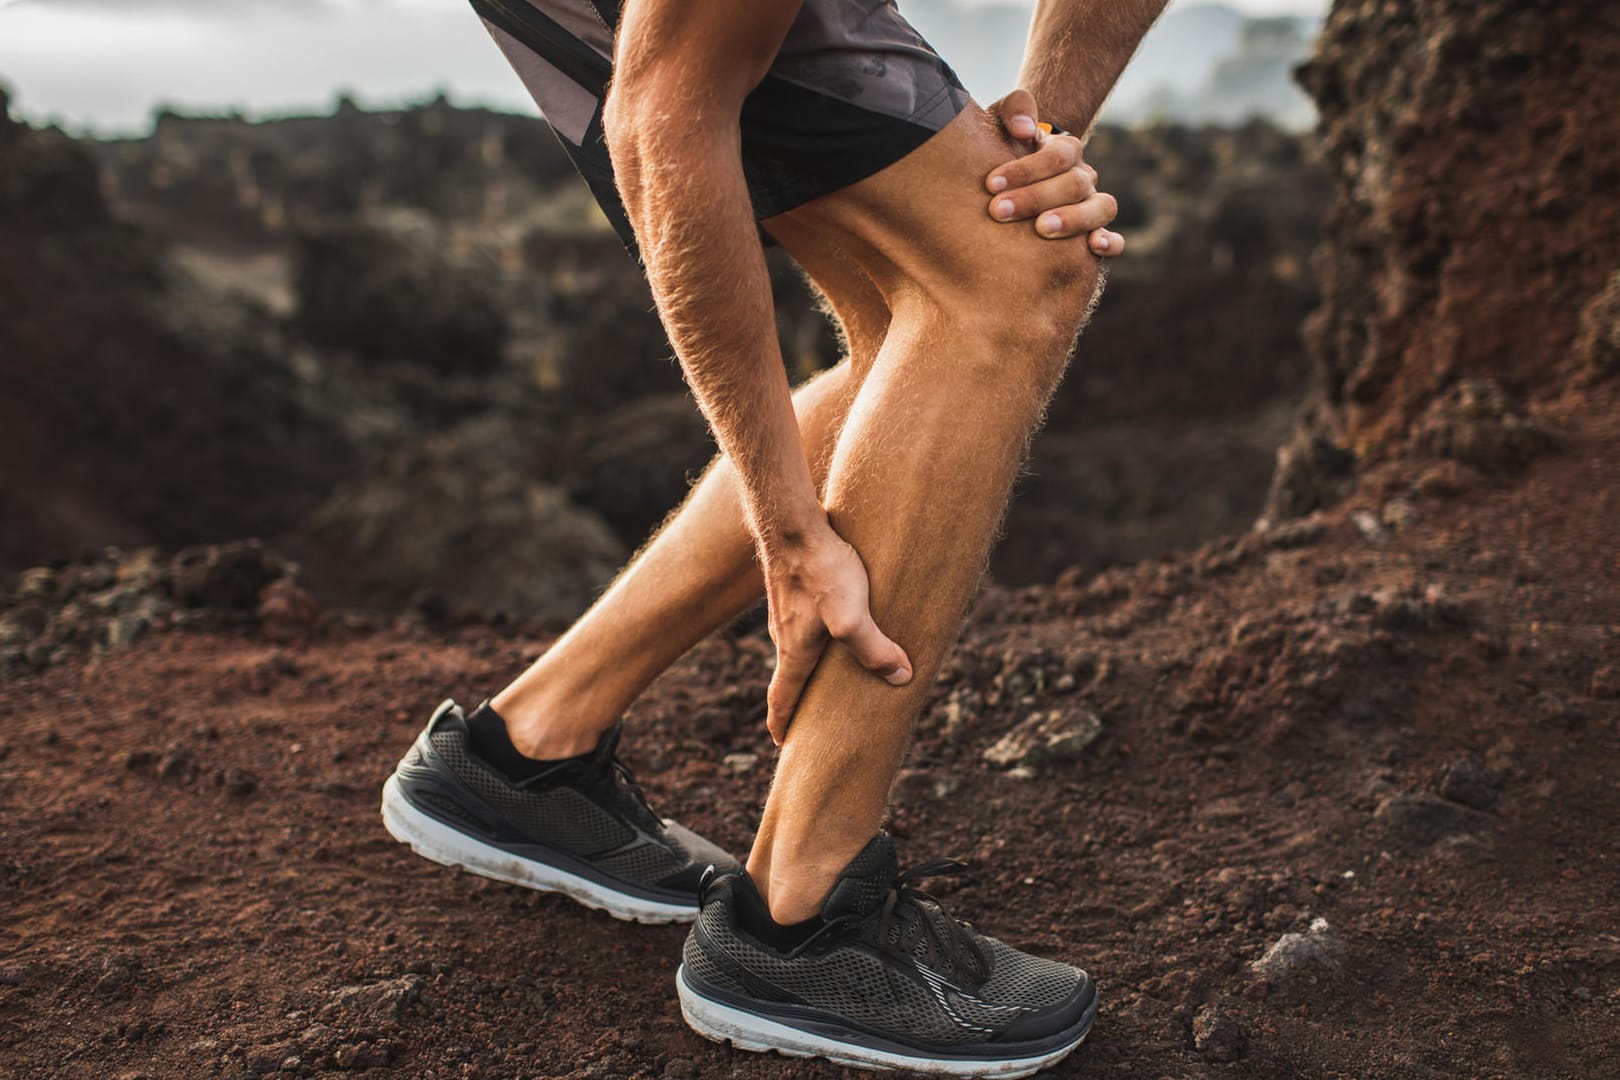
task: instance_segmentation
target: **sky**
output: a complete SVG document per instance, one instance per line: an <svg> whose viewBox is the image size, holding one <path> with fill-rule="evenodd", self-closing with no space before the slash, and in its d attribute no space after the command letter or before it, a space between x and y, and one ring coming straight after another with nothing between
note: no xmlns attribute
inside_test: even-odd
<svg viewBox="0 0 1620 1080"><path fill-rule="evenodd" d="M344 90L366 105L382 106L422 100L443 89L457 104L485 104L509 110L532 111L533 106L464 0L0 0L0 80L11 89L13 112L30 120L55 122L77 133L115 134L145 131L154 107L168 103L186 111L223 112L238 108L254 116L326 110ZM1224 0L1253 14L1323 14L1328 0ZM989 101L1011 87L969 86L976 96ZM913 11L937 0L902 0L902 10ZM1007 0L957 0L966 7ZM1172 7L1188 7L1205 0L1173 0Z"/></svg>

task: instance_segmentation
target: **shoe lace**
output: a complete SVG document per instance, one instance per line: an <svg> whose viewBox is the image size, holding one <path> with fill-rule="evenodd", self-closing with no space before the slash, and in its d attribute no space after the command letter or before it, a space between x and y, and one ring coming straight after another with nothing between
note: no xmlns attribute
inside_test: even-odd
<svg viewBox="0 0 1620 1080"><path fill-rule="evenodd" d="M599 769L612 774L616 786L635 800L646 813L657 821L658 817L631 769L616 753L622 730L616 724L602 739L593 756L593 764Z"/></svg>
<svg viewBox="0 0 1620 1080"><path fill-rule="evenodd" d="M946 877L974 878L971 869L959 860L940 858L919 864L900 873L893 882L883 903L877 929L879 944L885 944L898 955L908 955L918 960L933 959L946 977L961 972L974 980L984 976L987 964L970 924L953 918L938 899L915 884L924 879Z"/></svg>

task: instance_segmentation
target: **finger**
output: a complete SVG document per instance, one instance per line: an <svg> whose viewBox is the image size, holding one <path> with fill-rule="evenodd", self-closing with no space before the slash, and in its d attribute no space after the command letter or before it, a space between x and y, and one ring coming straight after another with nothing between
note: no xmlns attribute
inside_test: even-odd
<svg viewBox="0 0 1620 1080"><path fill-rule="evenodd" d="M1077 205L1068 205L1044 212L1035 221L1035 230L1041 236L1051 239L1079 236L1105 227L1112 222L1117 214L1117 203L1113 196L1106 193L1098 192Z"/></svg>
<svg viewBox="0 0 1620 1080"><path fill-rule="evenodd" d="M1107 229L1098 229L1091 232L1088 237L1088 245L1095 254L1102 257L1115 257L1123 253L1125 249L1125 240L1122 235Z"/></svg>
<svg viewBox="0 0 1620 1080"><path fill-rule="evenodd" d="M1047 137L1036 150L1001 166L991 172L986 181L987 190L993 193L1014 190L1058 175L1077 166L1089 169L1083 162L1083 149L1080 140L1071 135Z"/></svg>
<svg viewBox="0 0 1620 1080"><path fill-rule="evenodd" d="M1051 178L999 195L992 200L990 208L991 216L1001 221L1027 220L1045 211L1082 203L1096 194L1094 179L1090 173L1077 167L1065 171Z"/></svg>
<svg viewBox="0 0 1620 1080"><path fill-rule="evenodd" d="M767 728L774 742L780 746L784 740L794 712L805 687L819 660L821 649L779 649L777 666L767 691Z"/></svg>
<svg viewBox="0 0 1620 1080"><path fill-rule="evenodd" d="M908 656L900 646L882 633L869 613L863 613L845 633L833 633L852 653L863 666L895 686L905 685L912 678L912 668Z"/></svg>

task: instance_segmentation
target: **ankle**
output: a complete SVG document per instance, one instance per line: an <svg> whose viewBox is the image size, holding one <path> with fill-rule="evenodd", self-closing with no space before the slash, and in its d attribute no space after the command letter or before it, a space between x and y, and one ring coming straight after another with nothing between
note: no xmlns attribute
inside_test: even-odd
<svg viewBox="0 0 1620 1080"><path fill-rule="evenodd" d="M773 921L786 927L818 916L839 876L860 849L858 844L854 851L847 854L835 853L787 857L780 851L765 851L757 848L748 861L748 872L763 900Z"/></svg>
<svg viewBox="0 0 1620 1080"><path fill-rule="evenodd" d="M588 753L598 745L602 735L613 722L597 723L593 719L567 715L532 700L519 699L509 700L502 694L491 700L491 706L505 721L507 735L515 749L526 758L538 761L555 761Z"/></svg>

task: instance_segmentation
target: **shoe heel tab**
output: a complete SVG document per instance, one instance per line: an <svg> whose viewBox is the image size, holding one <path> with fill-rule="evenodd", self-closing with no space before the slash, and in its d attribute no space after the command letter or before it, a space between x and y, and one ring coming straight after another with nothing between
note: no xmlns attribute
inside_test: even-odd
<svg viewBox="0 0 1620 1080"><path fill-rule="evenodd" d="M454 699L447 698L435 709L426 726L427 731L431 733L448 717L453 716L464 721L462 711Z"/></svg>

